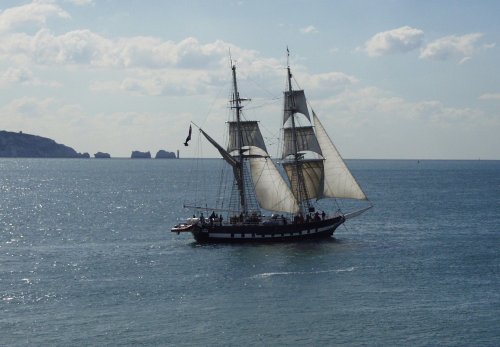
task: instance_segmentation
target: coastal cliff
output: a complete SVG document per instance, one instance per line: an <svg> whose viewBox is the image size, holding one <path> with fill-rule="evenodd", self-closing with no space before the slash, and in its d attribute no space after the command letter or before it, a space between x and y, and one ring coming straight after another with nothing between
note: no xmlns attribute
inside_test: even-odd
<svg viewBox="0 0 500 347"><path fill-rule="evenodd" d="M88 158L90 157L88 153L78 153L73 148L57 143L51 139L39 136L28 134L4 131L0 131L0 157L21 158Z"/></svg>

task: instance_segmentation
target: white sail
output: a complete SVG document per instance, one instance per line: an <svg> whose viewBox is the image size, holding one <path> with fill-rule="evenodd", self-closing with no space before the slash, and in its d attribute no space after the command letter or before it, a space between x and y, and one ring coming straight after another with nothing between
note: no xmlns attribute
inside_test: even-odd
<svg viewBox="0 0 500 347"><path fill-rule="evenodd" d="M240 121L240 131L241 137L242 147L249 146L255 146L267 151L262 135L259 129L258 122L256 121ZM238 139L238 123L232 120L229 124L229 135L228 152L231 152L239 148Z"/></svg>
<svg viewBox="0 0 500 347"><path fill-rule="evenodd" d="M305 188L307 192L307 198L310 199L316 198L317 199L323 197L323 188L324 172L323 159L318 159L316 160L304 160L300 161L299 169L302 171L301 174L303 178L303 183ZM283 163L284 168L287 175L291 183L293 192L298 192L297 181L293 179L293 170L295 170L295 164L290 162L288 163Z"/></svg>
<svg viewBox="0 0 500 347"><path fill-rule="evenodd" d="M295 90L291 92L289 91L284 92L285 96L284 98L285 102L284 108L285 112L284 113L283 124L285 124L288 120L292 114L299 113L303 114L310 121L310 117L308 109L305 95L303 90Z"/></svg>
<svg viewBox="0 0 500 347"><path fill-rule="evenodd" d="M295 147L297 150L297 152L306 151L311 151L316 153L321 154L321 151L312 126L305 126L301 127L296 127L295 132L296 148L293 139L293 128L284 128L284 144L282 158L285 158L289 155L295 153Z"/></svg>
<svg viewBox="0 0 500 347"><path fill-rule="evenodd" d="M324 159L324 172L325 170L323 197L348 198L363 200L367 200L367 198L354 178L337 150L325 130L315 113L312 111L314 123L316 130L317 139L321 148Z"/></svg>
<svg viewBox="0 0 500 347"><path fill-rule="evenodd" d="M277 169L272 160L266 152L259 148L255 147L250 147L249 153L250 159L250 165L252 180L260 207L271 211L291 213L297 213L299 208L298 204L289 187Z"/></svg>

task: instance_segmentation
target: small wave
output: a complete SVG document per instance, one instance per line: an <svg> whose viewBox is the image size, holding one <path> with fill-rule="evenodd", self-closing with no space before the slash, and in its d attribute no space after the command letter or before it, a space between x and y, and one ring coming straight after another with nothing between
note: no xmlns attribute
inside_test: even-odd
<svg viewBox="0 0 500 347"><path fill-rule="evenodd" d="M351 267L347 268L339 269L308 271L304 271L286 272L272 272L253 275L252 278L266 278L274 276L300 275L311 275L327 273L331 273L350 272L355 270L355 267Z"/></svg>

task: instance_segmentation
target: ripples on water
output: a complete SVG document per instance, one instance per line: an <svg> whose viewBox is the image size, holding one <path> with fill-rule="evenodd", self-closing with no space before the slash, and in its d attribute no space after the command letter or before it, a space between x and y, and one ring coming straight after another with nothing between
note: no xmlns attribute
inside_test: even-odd
<svg viewBox="0 0 500 347"><path fill-rule="evenodd" d="M170 234L169 227L191 212L181 209L192 186L212 187L210 182L217 181L218 160L206 161L198 168L189 160L164 161L146 160L70 160L0 159L0 345L261 345L469 345L491 346L500 345L500 298L499 289L500 162L394 161L352 161L348 163L375 205L374 209L337 230L335 238L321 242L264 245L198 245L187 235ZM206 182L192 182L189 170L206 172Z"/></svg>

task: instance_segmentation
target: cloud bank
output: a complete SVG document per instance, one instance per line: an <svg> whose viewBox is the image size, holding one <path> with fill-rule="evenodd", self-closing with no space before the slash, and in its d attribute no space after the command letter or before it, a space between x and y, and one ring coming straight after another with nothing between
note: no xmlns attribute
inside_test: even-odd
<svg viewBox="0 0 500 347"><path fill-rule="evenodd" d="M420 29L404 26L399 28L382 32L376 34L365 43L362 49L371 57L375 57L394 54L407 53L419 49L420 53L419 58L422 59L436 61L444 61L452 59L458 59L460 65L471 59L471 56L483 49L493 48L496 44L480 44L480 40L484 35L481 33L474 33L462 35L451 35L443 37L427 43L424 40L424 31Z"/></svg>

